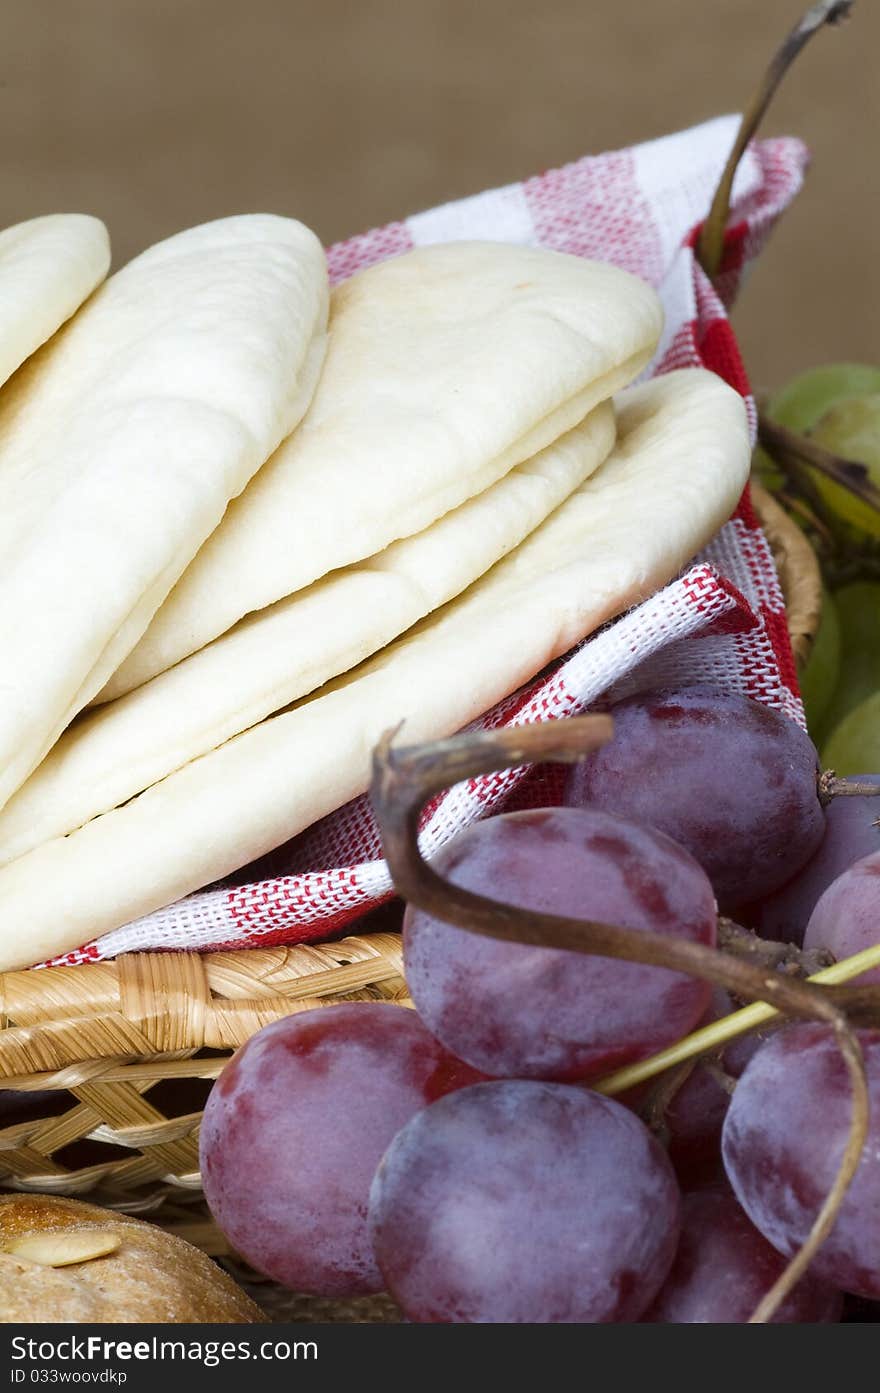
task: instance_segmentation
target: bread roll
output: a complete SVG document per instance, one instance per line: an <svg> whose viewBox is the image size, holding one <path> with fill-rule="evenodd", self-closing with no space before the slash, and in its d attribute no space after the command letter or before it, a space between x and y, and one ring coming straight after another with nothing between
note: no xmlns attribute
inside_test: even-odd
<svg viewBox="0 0 880 1393"><path fill-rule="evenodd" d="M260 1323L266 1318L244 1292L203 1253L186 1242L136 1218L64 1197L34 1194L14 1194L0 1197L0 1322L205 1323Z"/></svg>

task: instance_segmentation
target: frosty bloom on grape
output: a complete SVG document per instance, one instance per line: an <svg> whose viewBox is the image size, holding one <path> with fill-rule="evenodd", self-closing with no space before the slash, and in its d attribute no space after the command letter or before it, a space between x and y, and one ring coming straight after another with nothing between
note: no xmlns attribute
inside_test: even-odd
<svg viewBox="0 0 880 1393"><path fill-rule="evenodd" d="M768 895L791 878L817 849L826 826L817 793L818 755L807 734L783 714L742 695L695 685L689 688L638 695L613 705L614 738L571 771L565 801L575 806L599 807L660 829L690 851L709 876L723 911Z"/></svg>
<svg viewBox="0 0 880 1393"><path fill-rule="evenodd" d="M737 1085L723 1128L722 1147L725 1168L737 1197L754 1224L776 1249L790 1257L802 1245L833 1183L848 1139L851 1117L851 1098L847 1068L831 1028L813 1023L795 1025L780 1031L755 1054ZM877 1225L880 1214L880 1030L858 1030L870 1097L870 1127L859 1168L843 1200L833 1228L813 1260L810 1271L826 1283L871 1299L880 1299L880 1244Z"/></svg>
<svg viewBox="0 0 880 1393"><path fill-rule="evenodd" d="M663 968L484 938L451 926L410 905L404 919L404 959L406 979L416 1007L428 1027L453 1053L489 1075L567 1080L592 1076L651 1053L681 1037L695 1025L710 1001L709 984ZM714 944L717 917L712 889L706 875L689 854L661 833L600 810L556 808L496 816L473 826L454 839L433 861L437 870L455 884L516 906Z"/></svg>
<svg viewBox="0 0 880 1393"><path fill-rule="evenodd" d="M643 1320L650 1323L747 1323L760 1301L786 1267L786 1259L769 1244L750 1221L727 1186L715 1185L683 1195L682 1231L675 1260L659 1295ZM772 1317L773 1323L832 1323L840 1320L842 1294L808 1275L800 1281Z"/></svg>
<svg viewBox="0 0 880 1393"><path fill-rule="evenodd" d="M259 1271L298 1291L337 1297L372 1292L383 1287L366 1228L367 1198L377 1163L398 1129L417 1111L452 1089L473 1083L481 1076L446 1053L412 1012L390 1003L353 1003L321 1008L286 1017L256 1033L228 1064L208 1098L200 1134L200 1154L205 1195L215 1221L236 1249Z"/></svg>
<svg viewBox="0 0 880 1393"><path fill-rule="evenodd" d="M498 1323L605 1322L636 1321L659 1289L672 1261L679 1229L679 1195L672 1168L662 1148L635 1115L613 1100L570 1086L518 1080L486 1083L460 1090L419 1113L396 1137L377 1172L370 1195L370 1221L377 1258L389 1290L412 1321L439 1323Z"/></svg>

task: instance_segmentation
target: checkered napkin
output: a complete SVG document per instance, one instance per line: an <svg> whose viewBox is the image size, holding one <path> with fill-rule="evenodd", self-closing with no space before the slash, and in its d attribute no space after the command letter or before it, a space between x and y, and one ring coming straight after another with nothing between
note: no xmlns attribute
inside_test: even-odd
<svg viewBox="0 0 880 1393"><path fill-rule="evenodd" d="M808 157L802 143L790 138L752 144L738 170L722 269L713 288L695 261L693 242L736 132L738 117L730 116L640 146L588 158L512 185L424 212L337 244L327 253L333 282L411 247L460 239L482 239L541 246L614 263L654 284L665 307L665 331L648 375L700 364L715 371L743 394L755 418L748 383L726 311L777 218L799 189ZM648 600L601 630L475 723L476 728L497 728L579 713L611 697L662 685L705 681L765 701L804 722L773 561L746 492L733 518L686 572ZM353 801L238 875L106 935L58 961L83 962L135 950L261 946L317 940L336 934L390 895L391 887L368 800ZM421 833L428 855L463 827L491 810L544 804L559 796L558 773L547 767L491 775L458 786L433 803Z"/></svg>

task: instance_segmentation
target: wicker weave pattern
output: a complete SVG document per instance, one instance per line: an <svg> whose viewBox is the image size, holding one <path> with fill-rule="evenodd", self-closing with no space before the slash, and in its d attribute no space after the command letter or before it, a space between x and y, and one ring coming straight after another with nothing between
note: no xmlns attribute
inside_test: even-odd
<svg viewBox="0 0 880 1393"><path fill-rule="evenodd" d="M170 1080L213 1080L234 1050L264 1025L292 1013L343 1000L389 1000L406 1004L399 935L380 931L366 938L351 937L334 944L210 954L135 954L108 963L7 974L0 979L0 1076L5 1088L23 1092L53 1090L72 1103L56 1116L16 1122L0 1130L0 1180L8 1188L78 1195L130 1212L163 1211L164 1225L217 1254L226 1248L213 1226L190 1207L202 1200L198 1167L198 1130L202 1109L167 1117L146 1095L157 1083ZM110 1157L82 1165L65 1164L56 1153L84 1140Z"/></svg>

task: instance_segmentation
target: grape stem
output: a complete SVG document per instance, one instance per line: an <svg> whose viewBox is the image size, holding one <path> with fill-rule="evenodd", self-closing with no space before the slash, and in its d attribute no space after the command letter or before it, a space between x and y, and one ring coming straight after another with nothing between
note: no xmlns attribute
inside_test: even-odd
<svg viewBox="0 0 880 1393"><path fill-rule="evenodd" d="M806 1239L752 1317L755 1323L767 1322L803 1274L833 1226L857 1167L867 1138L869 1102L861 1048L841 1004L825 988L793 978L698 942L519 908L457 886L433 870L420 853L418 834L420 813L431 797L458 782L540 760L574 762L610 740L614 724L608 715L589 715L489 732L478 732L408 747L392 744L399 730L386 732L374 749L371 793L387 863L396 889L404 900L443 921L491 939L565 950L662 967L707 980L746 1000L767 1002L786 1015L823 1022L832 1028L849 1074L853 1110L848 1141L833 1184Z"/></svg>
<svg viewBox="0 0 880 1393"><path fill-rule="evenodd" d="M775 1007L761 1002L755 1002L697 1029L674 1044L636 1063L622 1067L594 1084L595 1089L610 1096L616 1096L646 1082L683 1061L716 1052L738 1036L747 1034L774 1020L779 1013ZM880 945L875 945L849 958L841 960L814 974L812 981L824 985L830 999L837 999L852 1024L880 1026L880 987L855 987L843 985L880 965Z"/></svg>
<svg viewBox="0 0 880 1393"><path fill-rule="evenodd" d="M789 430L759 413L758 440L767 453L784 470L788 471L792 464L809 465L855 496L868 506L880 512L880 489L872 483L868 469L863 463L836 455L808 437Z"/></svg>
<svg viewBox="0 0 880 1393"><path fill-rule="evenodd" d="M818 794L819 800L823 807L828 805L835 798L845 796L873 797L880 796L880 783L864 783L852 778L838 777L834 770L826 770L818 778Z"/></svg>
<svg viewBox="0 0 880 1393"><path fill-rule="evenodd" d="M667 1114L676 1097L696 1068L703 1067L703 1061L695 1059L685 1061L675 1068L660 1076L647 1097L638 1109L641 1118L662 1144L668 1147L670 1136Z"/></svg>
<svg viewBox="0 0 880 1393"><path fill-rule="evenodd" d="M699 1061L701 1066L722 1090L732 1097L736 1087L737 1079L726 1072L720 1063L710 1060Z"/></svg>
<svg viewBox="0 0 880 1393"><path fill-rule="evenodd" d="M801 949L794 944L765 940L752 930L744 928L727 918L721 917L718 922L718 945L726 952L743 957L764 967L798 977L808 977L832 963L834 957L825 949Z"/></svg>
<svg viewBox="0 0 880 1393"><path fill-rule="evenodd" d="M745 111L733 146L718 183L709 212L700 231L696 246L696 257L708 277L713 280L721 267L725 230L729 215L733 182L741 158L759 126L782 79L794 60L814 33L827 24L837 24L849 15L854 0L821 0L807 11L776 51Z"/></svg>
<svg viewBox="0 0 880 1393"><path fill-rule="evenodd" d="M791 454L775 457L774 462L784 475L785 482L778 495L781 501L789 503L815 531L827 552L833 554L848 543L849 539L842 523L827 506L810 467ZM756 395L755 399L759 420L768 419L766 395ZM752 484L753 491L756 484L753 473Z"/></svg>

